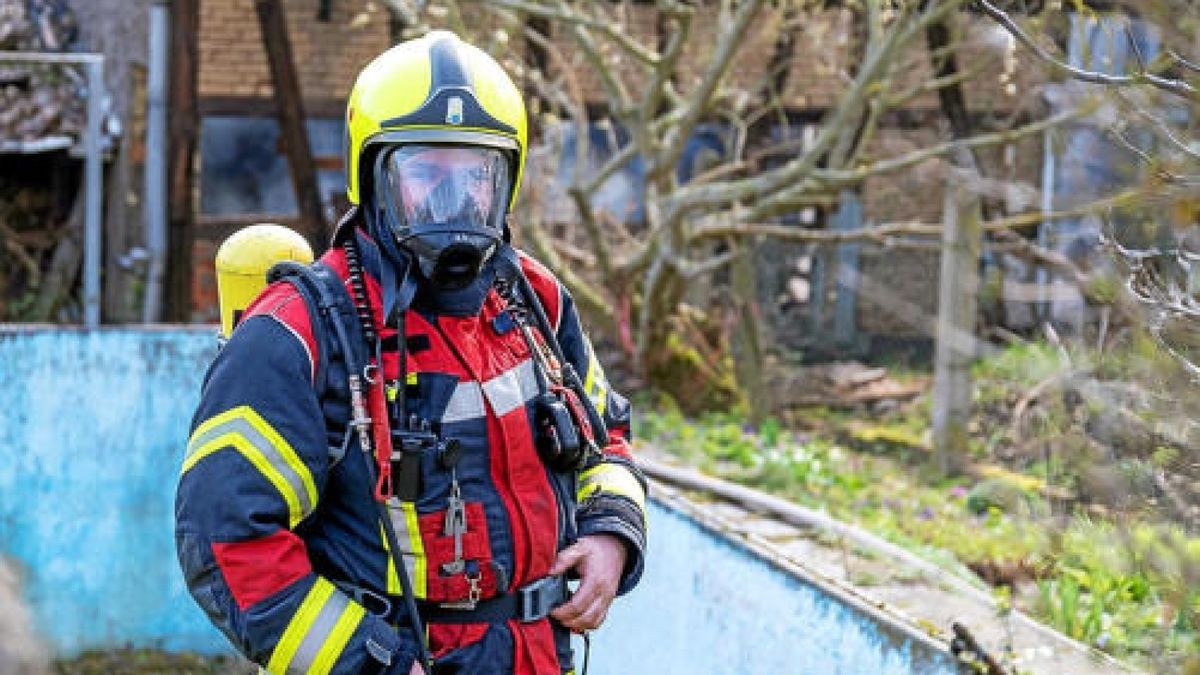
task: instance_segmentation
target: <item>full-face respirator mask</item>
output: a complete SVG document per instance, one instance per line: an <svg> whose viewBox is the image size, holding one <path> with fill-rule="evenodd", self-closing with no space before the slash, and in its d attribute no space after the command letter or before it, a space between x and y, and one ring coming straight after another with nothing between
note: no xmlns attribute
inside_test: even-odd
<svg viewBox="0 0 1200 675"><path fill-rule="evenodd" d="M375 163L374 197L381 216L400 248L412 255L424 279L439 290L459 290L472 283L503 241L504 223L512 187L511 159L503 150L480 146L408 144L381 152Z"/></svg>

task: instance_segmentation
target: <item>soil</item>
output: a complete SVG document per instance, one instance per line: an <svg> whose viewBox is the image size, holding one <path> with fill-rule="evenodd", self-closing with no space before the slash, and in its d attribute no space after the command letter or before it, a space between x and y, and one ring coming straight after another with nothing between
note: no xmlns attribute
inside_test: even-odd
<svg viewBox="0 0 1200 675"><path fill-rule="evenodd" d="M53 672L63 675L148 675L152 674L173 675L252 675L258 672L256 667L239 658L225 655L215 656L206 656L190 653L171 653L147 649L120 649L116 650L87 652L74 659L55 662Z"/></svg>

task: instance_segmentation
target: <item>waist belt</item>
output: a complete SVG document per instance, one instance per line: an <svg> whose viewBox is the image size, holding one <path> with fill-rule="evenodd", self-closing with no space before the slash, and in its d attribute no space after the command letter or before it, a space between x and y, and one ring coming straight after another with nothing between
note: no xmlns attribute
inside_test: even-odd
<svg viewBox="0 0 1200 675"><path fill-rule="evenodd" d="M561 576L548 576L520 588L515 591L477 602L473 606L455 607L424 601L419 603L421 616L429 623L496 623L514 619L525 624L543 619L555 608L567 600L570 595L565 578Z"/></svg>
<svg viewBox="0 0 1200 675"><path fill-rule="evenodd" d="M450 603L438 603L420 600L418 604L421 615L427 622L449 624L505 622L514 619L525 624L543 619L554 609L571 596L564 576L547 576L514 591L468 605L454 606ZM385 596L349 583L335 582L337 586L372 614L393 622L403 619L403 601L401 596Z"/></svg>

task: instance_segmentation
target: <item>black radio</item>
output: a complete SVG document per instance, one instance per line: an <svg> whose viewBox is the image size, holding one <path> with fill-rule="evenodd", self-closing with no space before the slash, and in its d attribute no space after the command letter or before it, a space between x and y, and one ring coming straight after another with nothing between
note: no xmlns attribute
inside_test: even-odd
<svg viewBox="0 0 1200 675"><path fill-rule="evenodd" d="M577 470L582 467L585 456L583 440L567 406L558 396L551 392L546 392L538 395L535 401L536 443L540 456L549 467L558 472L567 472Z"/></svg>
<svg viewBox="0 0 1200 675"><path fill-rule="evenodd" d="M405 427L392 432L392 494L402 501L414 502L420 497L422 488L421 471L422 458L426 453L433 452L440 463L446 468L450 468L456 463L462 447L458 439L442 439L432 431L428 421L419 419L413 416Z"/></svg>

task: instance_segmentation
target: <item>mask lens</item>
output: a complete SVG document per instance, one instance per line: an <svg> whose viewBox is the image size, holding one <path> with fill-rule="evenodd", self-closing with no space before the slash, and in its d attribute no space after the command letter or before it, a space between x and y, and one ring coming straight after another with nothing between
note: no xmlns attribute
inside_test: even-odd
<svg viewBox="0 0 1200 675"><path fill-rule="evenodd" d="M475 232L491 230L498 235L501 228L510 186L509 165L503 151L489 148L422 145L410 145L398 148L390 153L385 160L383 181L377 182L377 189L385 193L378 196L387 209L398 238L402 240L430 232Z"/></svg>

